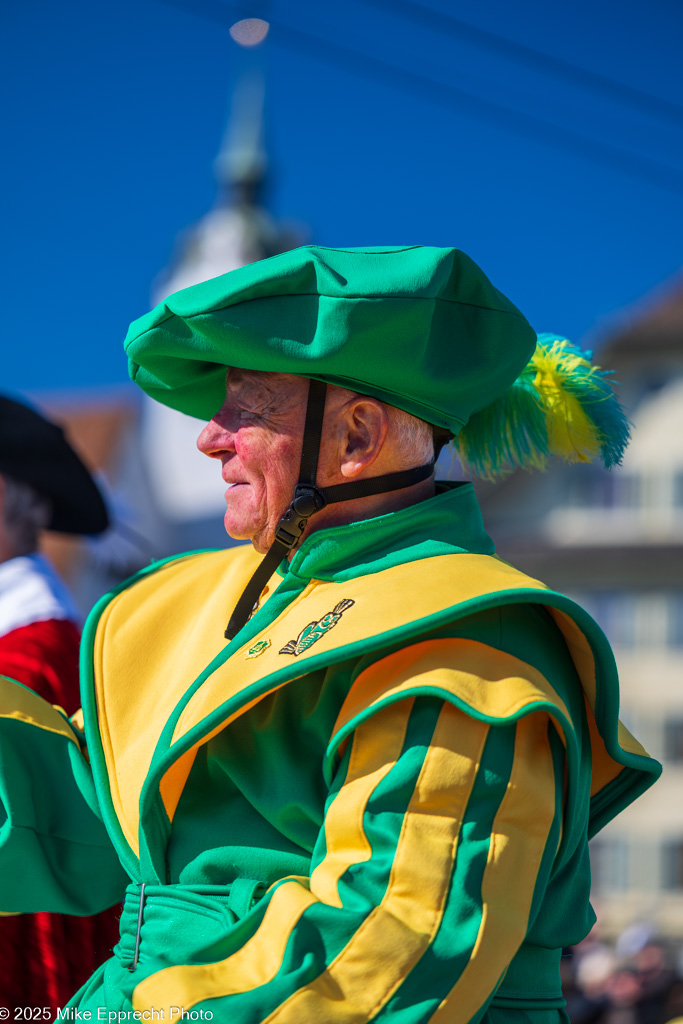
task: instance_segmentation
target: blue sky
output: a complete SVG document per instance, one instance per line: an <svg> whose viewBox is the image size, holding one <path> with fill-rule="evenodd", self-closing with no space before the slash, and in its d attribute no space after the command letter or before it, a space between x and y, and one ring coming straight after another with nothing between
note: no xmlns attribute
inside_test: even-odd
<svg viewBox="0 0 683 1024"><path fill-rule="evenodd" d="M261 61L266 72L268 144L273 168L267 203L274 214L310 224L309 239L326 245L455 244L473 256L540 330L554 330L592 344L636 301L680 269L683 210L683 82L679 67L683 12L679 1L555 0L479 0L477 5L431 0L429 7L392 0L321 4L312 0L275 0L259 5L213 0L121 0L114 6L86 0L24 0L5 13L3 75L5 159L0 170L6 214L2 277L5 286L2 389L24 393L116 387L127 379L121 344L128 322L148 309L150 282L170 258L176 233L206 213L216 198L212 164L223 134L233 85L250 61ZM266 17L273 22L266 44L253 54L239 49L227 34L230 22L244 16ZM429 10L457 20L429 24Z"/></svg>

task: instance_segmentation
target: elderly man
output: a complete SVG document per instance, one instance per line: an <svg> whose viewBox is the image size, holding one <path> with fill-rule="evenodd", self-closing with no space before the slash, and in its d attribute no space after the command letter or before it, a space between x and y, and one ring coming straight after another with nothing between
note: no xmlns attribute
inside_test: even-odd
<svg viewBox="0 0 683 1024"><path fill-rule="evenodd" d="M568 342L536 336L519 312L459 250L422 248L346 250L305 247L178 293L132 326L126 343L133 379L156 399L208 420L198 447L223 466L228 534L253 543L225 551L196 553L158 563L101 600L87 623L82 663L85 731L92 775L79 753L82 740L60 716L6 688L0 692L0 739L24 772L15 814L20 819L29 792L41 807L32 830L6 829L5 860L21 845L34 873L0 893L5 905L103 906L119 896L123 867L129 877L116 953L73 1000L73 1011L203 1018L237 1022L496 1021L558 1022L561 1016L559 953L591 928L587 839L654 780L659 768L617 721L617 683L609 646L591 619L576 604L495 559L470 483L438 484L433 479L434 448L455 434L463 457L481 473L512 463L542 466L549 455L616 462L626 441L625 422L604 378ZM54 762L53 815L44 814L45 773L34 771L35 751Z"/></svg>

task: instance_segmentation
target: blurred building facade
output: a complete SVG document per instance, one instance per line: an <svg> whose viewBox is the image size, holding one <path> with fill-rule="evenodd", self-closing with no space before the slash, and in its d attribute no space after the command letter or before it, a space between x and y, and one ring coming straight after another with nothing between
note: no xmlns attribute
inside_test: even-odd
<svg viewBox="0 0 683 1024"><path fill-rule="evenodd" d="M683 939L683 617L683 289L676 289L648 314L615 335L599 354L598 363L614 369L620 396L635 426L633 440L619 469L608 472L591 466L554 467L546 476L518 472L496 487L485 485L479 490L485 519L503 558L575 598L597 619L613 645L622 684L622 719L653 755L664 762L664 775L657 785L605 829L592 843L593 897L603 933L614 936L634 920L650 920L664 936Z"/></svg>

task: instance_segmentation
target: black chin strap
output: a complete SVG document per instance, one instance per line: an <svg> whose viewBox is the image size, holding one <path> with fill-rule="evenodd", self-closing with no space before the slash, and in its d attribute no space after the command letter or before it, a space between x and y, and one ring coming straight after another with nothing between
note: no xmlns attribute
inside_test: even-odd
<svg viewBox="0 0 683 1024"><path fill-rule="evenodd" d="M275 532L275 540L247 584L234 609L224 635L231 641L248 620L261 593L280 563L299 542L310 517L329 504L383 493L408 487L427 479L433 472L434 462L413 469L387 474L377 477L336 485L323 489L317 487L315 483L320 445L326 393L326 383L310 379L298 484L295 489L294 498L282 517Z"/></svg>

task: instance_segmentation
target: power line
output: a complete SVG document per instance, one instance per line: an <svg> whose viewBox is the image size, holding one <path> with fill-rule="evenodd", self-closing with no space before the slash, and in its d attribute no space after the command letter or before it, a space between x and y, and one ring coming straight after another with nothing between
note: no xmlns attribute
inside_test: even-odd
<svg viewBox="0 0 683 1024"><path fill-rule="evenodd" d="M344 70L353 70L384 85L390 84L413 95L420 94L458 113L469 113L524 135L529 138L565 150L679 194L683 193L683 172L654 160L622 149L602 140L596 140L528 113L522 112L448 84L441 83L408 69L283 23L270 18L272 41L310 57L339 66ZM185 0L158 0L168 6L230 26L236 16L226 5L215 0L192 0L192 6Z"/></svg>
<svg viewBox="0 0 683 1024"><path fill-rule="evenodd" d="M545 73L602 93L615 100L639 107L648 112L674 121L679 127L683 126L683 106L669 99L658 97L594 71L557 57L465 21L412 0L361 0L366 4L419 23L441 34L446 34L527 64Z"/></svg>

